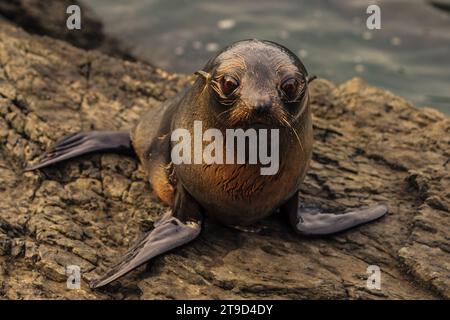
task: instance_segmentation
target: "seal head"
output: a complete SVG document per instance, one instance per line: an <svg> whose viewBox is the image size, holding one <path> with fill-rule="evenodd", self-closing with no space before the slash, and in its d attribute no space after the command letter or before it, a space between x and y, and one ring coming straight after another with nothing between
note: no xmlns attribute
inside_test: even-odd
<svg viewBox="0 0 450 320"><path fill-rule="evenodd" d="M298 57L288 49L274 42L251 39L237 42L225 48L208 62L200 74L204 76L209 84L208 88L212 90L211 109L217 112L221 123L228 128L252 126L259 124L284 126L289 122L299 117L303 100L307 94L308 75L305 67Z"/></svg>

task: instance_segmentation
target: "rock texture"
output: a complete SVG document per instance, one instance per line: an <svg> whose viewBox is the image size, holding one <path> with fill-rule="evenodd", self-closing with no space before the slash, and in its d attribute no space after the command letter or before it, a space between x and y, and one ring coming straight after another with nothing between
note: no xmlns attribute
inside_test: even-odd
<svg viewBox="0 0 450 320"><path fill-rule="evenodd" d="M263 230L258 233L244 233L207 222L204 233L191 244L159 258L100 291L90 291L85 282L112 264L135 240L139 234L152 228L152 223L164 209L155 198L136 160L119 155L97 155L87 156L42 171L23 173L23 166L37 157L55 140L70 132L92 129L128 129L135 123L144 109L153 107L172 96L191 79L187 76L170 74L145 64L122 61L94 51L86 52L59 41L29 34L4 22L0 23L0 297L7 299L47 298L116 299L230 298L409 299L450 298L450 218L450 118L432 109L417 109L403 99L354 79L337 86L325 80L317 80L312 85L316 145L312 165L302 189L302 200L332 209L339 209L377 202L389 202L391 212L381 220L335 236L324 238L302 238L293 233L280 217L275 216L263 222ZM69 265L81 266L83 283L80 290L67 290L65 268ZM370 290L366 286L368 264L381 267L381 290Z"/></svg>
<svg viewBox="0 0 450 320"><path fill-rule="evenodd" d="M73 45L85 49L96 49L110 55L134 61L135 59L124 46L118 40L108 36L103 32L103 25L101 21L93 11L87 6L75 0L48 0L44 1L36 0L0 0L0 16L5 18L20 26L29 32L35 34L44 35L69 42ZM66 19L70 16L66 13L66 9L71 5L78 5L81 9L81 30L68 30L66 26Z"/></svg>

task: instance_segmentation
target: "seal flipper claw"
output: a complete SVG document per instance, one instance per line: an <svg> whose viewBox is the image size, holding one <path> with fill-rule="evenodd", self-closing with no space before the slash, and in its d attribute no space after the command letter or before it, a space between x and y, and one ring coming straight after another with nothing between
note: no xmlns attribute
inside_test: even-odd
<svg viewBox="0 0 450 320"><path fill-rule="evenodd" d="M112 152L132 154L133 152L130 137L128 132L96 131L91 131L89 132L81 132L68 135L57 142L48 150L42 155L40 160L36 164L27 166L24 171L29 171L48 166L52 164L80 156L85 154L99 151L108 152Z"/></svg>
<svg viewBox="0 0 450 320"><path fill-rule="evenodd" d="M117 279L143 264L154 257L191 241L199 235L201 228L201 221L196 222L190 221L184 223L174 216L165 216L162 220L158 221L155 228L146 235L134 246L127 252L120 262L106 273L106 274L90 283L90 288L97 288L105 285Z"/></svg>
<svg viewBox="0 0 450 320"><path fill-rule="evenodd" d="M340 214L328 213L323 213L316 209L316 210L298 204L298 191L288 201L281 209L287 211L291 223L297 232L303 235L324 235L337 233L380 218L386 214L388 210L388 206L384 204L358 208L354 210Z"/></svg>

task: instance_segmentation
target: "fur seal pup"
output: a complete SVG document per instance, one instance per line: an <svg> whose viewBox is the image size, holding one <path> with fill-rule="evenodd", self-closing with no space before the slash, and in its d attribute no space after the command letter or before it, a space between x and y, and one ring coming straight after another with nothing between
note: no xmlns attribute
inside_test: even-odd
<svg viewBox="0 0 450 320"><path fill-rule="evenodd" d="M308 73L299 58L285 47L270 41L244 40L230 45L213 57L201 71L195 72L198 76L193 84L174 98L147 112L131 132L90 131L73 134L60 140L43 155L37 164L30 166L26 170L32 170L92 152L124 152L135 153L139 159L157 196L171 208L155 224L153 229L125 254L121 261L104 275L89 284L94 288L106 285L160 254L191 241L199 235L204 214L230 226L245 226L261 219L278 209L289 216L289 220L297 232L304 235L323 235L339 232L381 217L387 212L387 205L377 205L339 214L312 212L299 205L298 192L311 158L313 143L312 122L308 89ZM174 144L170 135L178 128L186 128L191 134L194 121L202 121L203 126L223 132L230 128L262 128L279 130L279 171L272 175L260 175L261 164L242 163L174 164L170 153Z"/></svg>

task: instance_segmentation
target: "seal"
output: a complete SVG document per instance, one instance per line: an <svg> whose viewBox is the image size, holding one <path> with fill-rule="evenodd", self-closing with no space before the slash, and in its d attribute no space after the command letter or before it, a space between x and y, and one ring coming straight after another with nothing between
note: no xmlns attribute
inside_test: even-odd
<svg viewBox="0 0 450 320"><path fill-rule="evenodd" d="M253 39L236 42L225 48L209 61L202 70L196 72L197 77L193 83L174 98L147 112L130 132L95 131L76 133L62 139L45 152L37 163L25 169L32 170L44 167L91 152L117 152L137 155L155 193L170 209L154 224L154 228L126 253L124 257L102 277L91 282L91 288L101 287L117 279L156 256L195 239L200 233L204 215L228 226L248 226L278 210L287 215L291 224L299 234L316 236L336 233L379 218L387 212L387 206L383 204L360 208L340 214L320 212L316 209L299 204L299 190L309 165L313 148L312 120L308 88L311 79L299 58L285 47L273 42ZM184 128L192 135L194 121L200 121L205 128L214 128L222 133L231 128L253 129L258 128L279 130L279 170L274 175L261 175L261 163L217 163L199 164L185 163L173 164L171 151L174 145L172 134L177 128Z"/></svg>

